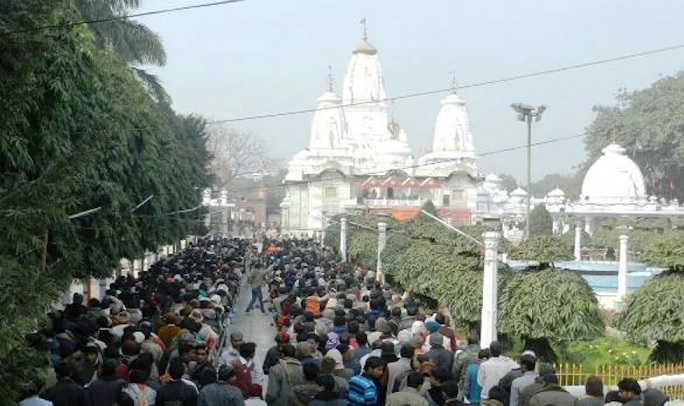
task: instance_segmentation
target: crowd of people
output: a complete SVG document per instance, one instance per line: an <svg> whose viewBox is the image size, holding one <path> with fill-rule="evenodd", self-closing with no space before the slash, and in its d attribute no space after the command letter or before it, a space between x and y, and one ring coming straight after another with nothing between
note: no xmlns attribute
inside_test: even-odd
<svg viewBox="0 0 684 406"><path fill-rule="evenodd" d="M642 391L636 380L624 379L618 385L619 391L606 393L599 377L588 378L585 397L577 398L561 387L552 365L539 362L533 351L525 351L515 360L505 356L499 341L481 349L476 334L461 338L450 326L448 318L438 311L426 315L408 292L401 292L377 281L372 271L344 263L334 250L306 239L265 239L257 245L242 239L204 240L191 245L179 254L165 258L137 276L118 277L102 300L92 299L85 304L80 294L63 311L50 314L50 325L30 337L33 345L51 357L51 366L28 387L22 406L46 405L227 406L264 403L270 406L340 406L344 405L429 406L458 406L469 403L490 406L600 406L619 403L629 406L663 406L667 398L657 389ZM268 318L245 318L255 308L268 316L275 341L261 360L254 340L229 323L235 313L255 324ZM239 295L251 294L247 308L237 308Z"/></svg>

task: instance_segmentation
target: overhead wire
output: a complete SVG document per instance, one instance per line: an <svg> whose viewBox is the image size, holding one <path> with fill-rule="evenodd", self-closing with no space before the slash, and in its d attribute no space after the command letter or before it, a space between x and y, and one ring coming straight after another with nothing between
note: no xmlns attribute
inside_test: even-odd
<svg viewBox="0 0 684 406"><path fill-rule="evenodd" d="M579 69L657 54L676 50L684 49L684 43L665 47L607 58L579 63L556 68L534 71L526 73L462 85L458 89L474 88L503 83ZM237 122L304 114L324 110L351 107L360 105L375 104L379 102L377 99L370 101L352 102L331 106L287 111L283 112L261 114L241 117L209 121L208 124L213 125ZM401 100L443 93L452 92L454 89L450 87L432 90L416 92L383 99L380 102Z"/></svg>
<svg viewBox="0 0 684 406"><path fill-rule="evenodd" d="M0 36L12 35L53 29L62 28L68 28L81 25L88 25L109 22L124 20L132 18L143 17L191 10L225 5L247 1L245 0L222 0L218 1L210 2L187 6L182 6L176 7L122 15L98 19L83 20L77 21L36 27L19 30L0 32Z"/></svg>

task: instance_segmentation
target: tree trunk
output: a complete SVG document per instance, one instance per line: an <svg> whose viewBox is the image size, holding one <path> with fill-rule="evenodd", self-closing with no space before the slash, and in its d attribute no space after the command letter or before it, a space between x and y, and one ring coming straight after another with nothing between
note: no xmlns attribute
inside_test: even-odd
<svg viewBox="0 0 684 406"><path fill-rule="evenodd" d="M672 342L662 341L658 340L656 346L649 356L649 361L659 363L671 363L680 362L684 357L684 342Z"/></svg>
<svg viewBox="0 0 684 406"><path fill-rule="evenodd" d="M533 339L524 336L525 350L530 350L535 352L537 359L545 362L554 363L557 361L557 356L550 343L548 339L544 338Z"/></svg>

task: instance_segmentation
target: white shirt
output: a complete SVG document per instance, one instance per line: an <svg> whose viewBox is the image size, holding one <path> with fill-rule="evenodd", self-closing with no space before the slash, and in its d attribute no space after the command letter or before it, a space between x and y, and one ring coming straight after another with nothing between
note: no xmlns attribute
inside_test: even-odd
<svg viewBox="0 0 684 406"><path fill-rule="evenodd" d="M36 396L30 397L25 399L18 404L18 406L53 406L53 402L39 398L36 394Z"/></svg>
<svg viewBox="0 0 684 406"><path fill-rule="evenodd" d="M502 378L513 369L518 367L517 363L509 358L504 356L497 357L493 357L481 364L477 376L477 382L482 388L482 399L488 399L489 392L491 388L497 385L501 378Z"/></svg>

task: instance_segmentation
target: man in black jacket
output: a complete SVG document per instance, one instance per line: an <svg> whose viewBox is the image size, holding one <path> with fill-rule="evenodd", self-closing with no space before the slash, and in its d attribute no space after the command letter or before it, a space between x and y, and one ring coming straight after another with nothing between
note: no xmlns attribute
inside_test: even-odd
<svg viewBox="0 0 684 406"><path fill-rule="evenodd" d="M99 377L90 384L86 390L91 406L109 406L116 403L117 396L121 389L126 385L126 381L117 377L116 372L116 361L107 358L103 363Z"/></svg>
<svg viewBox="0 0 684 406"><path fill-rule="evenodd" d="M91 406L87 398L85 389L73 380L68 366L64 363L63 363L54 368L58 378L58 382L47 390L43 396L44 399L52 402L54 406L63 406L82 405Z"/></svg>
<svg viewBox="0 0 684 406"><path fill-rule="evenodd" d="M156 406L196 406L198 398L198 389L190 382L182 379L185 369L183 362L179 359L174 359L171 363L169 369L169 373L171 377L170 381L162 386L157 393L156 402Z"/></svg>

